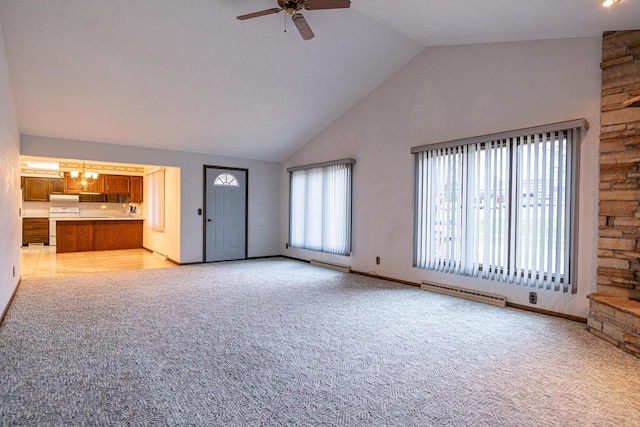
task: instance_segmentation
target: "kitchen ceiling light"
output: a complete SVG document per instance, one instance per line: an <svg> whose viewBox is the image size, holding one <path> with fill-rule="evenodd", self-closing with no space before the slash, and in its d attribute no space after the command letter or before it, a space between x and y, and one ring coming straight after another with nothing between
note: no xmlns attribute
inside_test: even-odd
<svg viewBox="0 0 640 427"><path fill-rule="evenodd" d="M27 162L27 167L31 169L53 170L58 170L59 168L58 163L33 162Z"/></svg>
<svg viewBox="0 0 640 427"><path fill-rule="evenodd" d="M86 171L86 166L85 162L83 162L81 171L70 171L70 175L73 180L78 183L84 186L91 184L95 182L99 175L98 173Z"/></svg>
<svg viewBox="0 0 640 427"><path fill-rule="evenodd" d="M602 0L602 5L605 7L609 7L616 3L620 2L620 0Z"/></svg>

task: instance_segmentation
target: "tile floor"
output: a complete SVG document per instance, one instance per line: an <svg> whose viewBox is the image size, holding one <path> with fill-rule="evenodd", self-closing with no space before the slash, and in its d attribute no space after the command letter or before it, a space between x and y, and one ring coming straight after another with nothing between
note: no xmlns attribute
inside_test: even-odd
<svg viewBox="0 0 640 427"><path fill-rule="evenodd" d="M115 250L107 251L83 252L56 254L55 247L45 246L31 246L21 248L22 266L22 278L41 277L51 277L65 275L89 274L94 273L133 270L176 267L176 265L168 261L162 256L155 254L144 249Z"/></svg>

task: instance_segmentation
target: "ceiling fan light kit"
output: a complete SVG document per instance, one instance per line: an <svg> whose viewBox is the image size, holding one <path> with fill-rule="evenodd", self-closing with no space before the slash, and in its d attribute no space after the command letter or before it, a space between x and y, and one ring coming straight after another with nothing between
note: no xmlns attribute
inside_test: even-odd
<svg viewBox="0 0 640 427"><path fill-rule="evenodd" d="M245 20L277 13L284 11L291 16L293 22L304 40L309 40L313 38L314 34L303 15L298 11L303 10L317 10L328 9L349 8L351 0L277 0L278 8L273 8L236 17L239 20Z"/></svg>

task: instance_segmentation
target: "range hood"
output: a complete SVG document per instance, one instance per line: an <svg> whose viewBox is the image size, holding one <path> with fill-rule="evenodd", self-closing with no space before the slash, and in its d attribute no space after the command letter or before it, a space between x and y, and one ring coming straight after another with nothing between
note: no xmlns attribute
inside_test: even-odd
<svg viewBox="0 0 640 427"><path fill-rule="evenodd" d="M79 200L79 195L71 194L50 194L49 196L49 200L52 201L59 201L74 202L78 202Z"/></svg>

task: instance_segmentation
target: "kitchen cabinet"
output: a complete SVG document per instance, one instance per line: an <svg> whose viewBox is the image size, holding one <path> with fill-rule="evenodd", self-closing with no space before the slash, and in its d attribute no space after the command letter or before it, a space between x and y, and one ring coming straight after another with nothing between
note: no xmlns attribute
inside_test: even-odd
<svg viewBox="0 0 640 427"><path fill-rule="evenodd" d="M23 189L23 195L24 201L49 201L49 194L74 194L85 193L130 195L130 201L134 203L143 203L143 176L113 175L99 175L95 182L84 186L72 178L68 172L64 172L64 178L25 177L21 177L21 186Z"/></svg>
<svg viewBox="0 0 640 427"><path fill-rule="evenodd" d="M133 203L143 203L143 176L130 176L130 201Z"/></svg>
<svg viewBox="0 0 640 427"><path fill-rule="evenodd" d="M79 221L75 222L60 220L56 220L56 253L87 251L93 251L93 221Z"/></svg>
<svg viewBox="0 0 640 427"><path fill-rule="evenodd" d="M50 191L49 178L31 177L23 177L22 180L23 192L23 196L25 201L48 201Z"/></svg>
<svg viewBox="0 0 640 427"><path fill-rule="evenodd" d="M84 191L83 187L80 183L75 181L70 175L68 172L64 172L64 192L67 193L79 193L80 191Z"/></svg>
<svg viewBox="0 0 640 427"><path fill-rule="evenodd" d="M117 220L115 221L95 221L93 227L93 250L98 251L103 250L124 249L143 248L143 220Z"/></svg>
<svg viewBox="0 0 640 427"><path fill-rule="evenodd" d="M27 245L31 243L36 243L49 244L49 218L23 218L23 226L22 235L23 245Z"/></svg>
<svg viewBox="0 0 640 427"><path fill-rule="evenodd" d="M130 177L121 175L104 175L105 187L105 192L108 194L130 194Z"/></svg>
<svg viewBox="0 0 640 427"><path fill-rule="evenodd" d="M50 178L49 181L49 194L60 194L64 193L64 180L61 178Z"/></svg>
<svg viewBox="0 0 640 427"><path fill-rule="evenodd" d="M56 253L126 249L143 248L143 220L60 220L56 220Z"/></svg>
<svg viewBox="0 0 640 427"><path fill-rule="evenodd" d="M78 181L74 180L68 172L64 172L64 192L70 194L77 194L82 192L93 193L104 193L104 175L99 175L97 179L91 184L84 186Z"/></svg>
<svg viewBox="0 0 640 427"><path fill-rule="evenodd" d="M64 193L64 181L60 178L27 177L21 177L21 185L23 189L23 195L24 201L49 201L49 194L56 193Z"/></svg>

